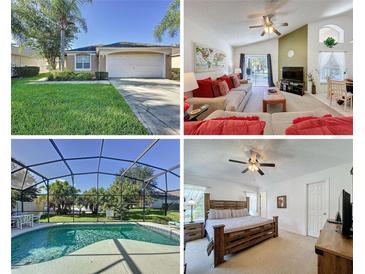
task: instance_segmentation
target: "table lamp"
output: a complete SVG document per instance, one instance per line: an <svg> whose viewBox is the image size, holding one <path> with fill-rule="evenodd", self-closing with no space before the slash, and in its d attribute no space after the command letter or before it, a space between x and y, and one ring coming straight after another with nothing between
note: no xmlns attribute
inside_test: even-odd
<svg viewBox="0 0 365 274"><path fill-rule="evenodd" d="M242 72L241 68L235 68L234 71L235 74L241 74ZM241 78L240 76L239 78Z"/></svg>
<svg viewBox="0 0 365 274"><path fill-rule="evenodd" d="M193 223L193 208L195 204L195 201L191 199L188 201L188 205L190 206L191 210L191 219L190 223Z"/></svg>
<svg viewBox="0 0 365 274"><path fill-rule="evenodd" d="M186 72L188 73L184 73L184 92L189 92L198 88L199 87L196 80L195 76L193 72Z"/></svg>

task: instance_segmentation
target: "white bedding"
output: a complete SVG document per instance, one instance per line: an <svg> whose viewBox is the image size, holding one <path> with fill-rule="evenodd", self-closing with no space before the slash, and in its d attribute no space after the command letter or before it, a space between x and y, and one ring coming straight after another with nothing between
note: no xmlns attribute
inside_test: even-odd
<svg viewBox="0 0 365 274"><path fill-rule="evenodd" d="M214 231L213 226L221 224L225 224L224 231L225 233L238 231L240 230L257 227L258 226L270 223L274 220L270 219L256 216L247 216L243 217L234 218L216 219L207 219L206 221L205 228L207 232L209 240L214 238Z"/></svg>

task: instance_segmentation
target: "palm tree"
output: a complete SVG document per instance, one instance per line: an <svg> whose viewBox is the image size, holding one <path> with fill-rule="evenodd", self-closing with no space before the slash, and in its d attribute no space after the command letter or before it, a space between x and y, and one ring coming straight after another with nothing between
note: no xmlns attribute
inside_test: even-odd
<svg viewBox="0 0 365 274"><path fill-rule="evenodd" d="M92 3L92 0L51 0L51 11L50 11L57 22L60 29L60 68L62 72L64 69L64 65L65 43L65 32L69 27L76 26L80 28L86 32L87 31L87 27L85 19L81 16L80 6L88 3Z"/></svg>
<svg viewBox="0 0 365 274"><path fill-rule="evenodd" d="M162 40L162 37L165 32L168 31L169 36L172 38L176 36L179 31L180 27L180 0L173 0L170 4L164 17L160 23L155 27L154 34L155 39L159 42L163 41Z"/></svg>

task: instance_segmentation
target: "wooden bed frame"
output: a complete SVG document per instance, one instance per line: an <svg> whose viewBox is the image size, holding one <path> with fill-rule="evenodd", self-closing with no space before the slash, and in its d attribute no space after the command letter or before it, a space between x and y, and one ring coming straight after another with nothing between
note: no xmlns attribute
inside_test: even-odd
<svg viewBox="0 0 365 274"><path fill-rule="evenodd" d="M225 261L224 258L225 255L234 253L255 245L267 239L278 237L278 216L274 216L272 222L256 227L233 232L225 233L224 230L225 224L217 225L213 227L214 231L214 268ZM205 221L207 218L209 209L238 209L249 208L249 200L243 201L210 200L210 193L205 193Z"/></svg>

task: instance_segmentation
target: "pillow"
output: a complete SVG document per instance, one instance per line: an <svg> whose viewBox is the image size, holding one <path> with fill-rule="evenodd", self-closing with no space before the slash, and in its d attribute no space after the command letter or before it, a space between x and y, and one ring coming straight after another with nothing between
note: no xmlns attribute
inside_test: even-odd
<svg viewBox="0 0 365 274"><path fill-rule="evenodd" d="M266 123L265 121L256 120L252 121L248 120L202 120L204 121L186 122L184 124L184 131L186 135L263 135L264 130Z"/></svg>
<svg viewBox="0 0 365 274"><path fill-rule="evenodd" d="M224 96L229 92L230 88L229 89L228 85L226 81L219 81L218 84L218 88L221 96Z"/></svg>
<svg viewBox="0 0 365 274"><path fill-rule="evenodd" d="M221 95L220 90L218 84L218 83L222 81L218 80L215 80L212 82L212 86L213 92L214 97L220 97Z"/></svg>
<svg viewBox="0 0 365 274"><path fill-rule="evenodd" d="M261 119L257 116L229 116L227 117L221 117L211 119L213 120L238 120L253 121L257 121Z"/></svg>
<svg viewBox="0 0 365 274"><path fill-rule="evenodd" d="M295 124L300 123L300 122L312 119L316 119L321 117L311 116L302 116L304 117L300 117L296 118L292 121L294 125ZM321 116L323 117L332 117L332 115L330 114L326 114L326 115Z"/></svg>
<svg viewBox="0 0 365 274"><path fill-rule="evenodd" d="M323 117L311 119L294 124L287 128L285 132L286 135L353 135L353 117L351 116L349 117Z"/></svg>
<svg viewBox="0 0 365 274"><path fill-rule="evenodd" d="M230 90L231 89L233 88L233 84L229 76L225 75L222 76L216 79L218 80L225 81L227 84Z"/></svg>
<svg viewBox="0 0 365 274"><path fill-rule="evenodd" d="M208 219L218 219L216 217L216 213L214 209L210 209L208 212Z"/></svg>
<svg viewBox="0 0 365 274"><path fill-rule="evenodd" d="M197 81L199 88L194 90L193 91L193 95L194 97L209 98L213 98L212 79L210 78L206 78L208 79L198 80Z"/></svg>
<svg viewBox="0 0 365 274"><path fill-rule="evenodd" d="M232 216L231 211L230 209L226 209L220 210L217 209L216 211L215 209L216 219L220 219L231 218Z"/></svg>
<svg viewBox="0 0 365 274"><path fill-rule="evenodd" d="M244 214L244 209L232 209L232 217L236 218L238 217L242 217L246 216Z"/></svg>
<svg viewBox="0 0 365 274"><path fill-rule="evenodd" d="M232 82L234 88L236 88L240 86L241 85L240 82L239 77L238 79L237 75L231 75L230 78Z"/></svg>
<svg viewBox="0 0 365 274"><path fill-rule="evenodd" d="M249 216L249 212L247 208L244 208L243 211L243 216Z"/></svg>

